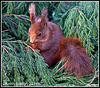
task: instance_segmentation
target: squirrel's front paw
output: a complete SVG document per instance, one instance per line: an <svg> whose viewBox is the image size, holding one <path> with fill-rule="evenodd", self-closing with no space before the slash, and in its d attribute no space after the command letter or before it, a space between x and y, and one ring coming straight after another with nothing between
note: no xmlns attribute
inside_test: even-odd
<svg viewBox="0 0 100 88"><path fill-rule="evenodd" d="M41 51L38 49L34 49L37 50L39 52Z"/></svg>

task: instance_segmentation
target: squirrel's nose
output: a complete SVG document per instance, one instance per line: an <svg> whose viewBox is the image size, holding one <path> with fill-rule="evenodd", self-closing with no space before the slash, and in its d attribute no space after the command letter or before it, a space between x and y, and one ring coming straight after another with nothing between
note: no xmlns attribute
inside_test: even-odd
<svg viewBox="0 0 100 88"><path fill-rule="evenodd" d="M30 43L34 43L35 42L35 38L31 38L33 39L30 39Z"/></svg>

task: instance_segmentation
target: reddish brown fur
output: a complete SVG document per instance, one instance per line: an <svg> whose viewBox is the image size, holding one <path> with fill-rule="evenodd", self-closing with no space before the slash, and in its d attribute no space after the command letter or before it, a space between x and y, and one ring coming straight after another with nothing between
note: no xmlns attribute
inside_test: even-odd
<svg viewBox="0 0 100 88"><path fill-rule="evenodd" d="M33 48L39 50L42 55L44 58L46 62L49 66L50 67L56 64L59 60L64 58L67 57L67 59L66 59L68 63L66 66L66 71L70 71L70 72L75 74L78 77L80 77L87 74L91 74L94 71L89 57L84 48L81 48L81 42L78 38L72 37L68 37L67 39L64 37L62 32L58 25L54 24L56 23L48 22L47 13L47 9L44 7L42 11L41 17L39 17L35 16L35 5L33 4L31 4L29 8L31 24L31 27L30 27L28 32L30 36L30 42Z"/></svg>
<svg viewBox="0 0 100 88"><path fill-rule="evenodd" d="M63 37L60 42L59 48L58 52L57 52L55 57L53 61L53 64L57 59L58 58L60 57L62 59L67 57L67 60L66 58L67 63L66 68L65 66L67 73L68 71L72 73L73 73L78 77L82 77L83 75L87 75L92 73L93 71L94 73L94 70L91 63L90 59L87 53L86 52L85 48L81 48L81 42L78 38L72 37L67 37L67 39L64 37Z"/></svg>
<svg viewBox="0 0 100 88"><path fill-rule="evenodd" d="M30 13L33 13L34 14L30 14L30 15L34 16L30 18L31 22L31 28L30 26L28 33L29 31L30 39L32 41L30 41L33 48L39 50L42 55L44 58L46 62L49 66L50 68L51 66L51 64L54 57L58 49L59 45L59 43L62 36L63 38L63 34L61 30L58 25L54 24L56 23L48 22L47 13L47 9L45 8L43 8L41 15L41 17L37 19L34 13L32 12L31 12L31 8L32 10L34 6L34 11L35 9L34 4L31 4L29 8L30 9ZM41 36L37 36L39 35L40 32L41 34ZM39 19L40 21L37 20ZM34 18L36 19L33 19Z"/></svg>

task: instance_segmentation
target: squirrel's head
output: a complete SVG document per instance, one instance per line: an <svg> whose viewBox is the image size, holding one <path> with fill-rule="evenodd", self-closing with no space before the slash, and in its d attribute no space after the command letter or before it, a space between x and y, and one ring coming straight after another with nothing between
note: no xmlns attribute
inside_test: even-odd
<svg viewBox="0 0 100 88"><path fill-rule="evenodd" d="M48 18L47 17L48 13L47 12L47 8L43 7L41 15L41 17L37 17L35 14L35 4L32 3L29 7L29 11L31 23L31 25L28 32L30 36L30 43L39 42L45 38L45 34L47 34L45 32L47 28L47 24Z"/></svg>

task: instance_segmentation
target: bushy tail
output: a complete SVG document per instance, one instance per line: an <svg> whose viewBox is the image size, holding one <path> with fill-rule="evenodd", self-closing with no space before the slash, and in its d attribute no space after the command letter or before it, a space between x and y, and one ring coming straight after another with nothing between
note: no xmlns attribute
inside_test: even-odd
<svg viewBox="0 0 100 88"><path fill-rule="evenodd" d="M81 45L81 40L77 39L79 38L71 37L67 37L67 40L66 38L62 38L60 42L59 49L55 57L56 60L58 55L59 55L61 59L66 58L64 62L67 61L66 64L66 66L65 67L67 72L70 72L74 74L78 77L82 77L83 75L87 75L92 73L93 71L94 73L94 70L91 63L89 56L86 52L85 48L82 48Z"/></svg>

